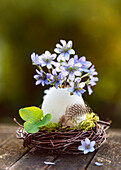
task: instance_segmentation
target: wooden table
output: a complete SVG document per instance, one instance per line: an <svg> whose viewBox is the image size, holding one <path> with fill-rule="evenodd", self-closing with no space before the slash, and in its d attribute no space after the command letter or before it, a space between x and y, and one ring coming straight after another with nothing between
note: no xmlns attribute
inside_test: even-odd
<svg viewBox="0 0 121 170"><path fill-rule="evenodd" d="M106 142L99 150L92 153L88 153L87 155L54 155L46 153L41 150L39 151L31 149L23 148L22 144L22 140L16 138L16 131L18 127L17 126L5 125L0 125L0 170L42 170L40 169L47 170L45 169L54 170L81 170L85 169L92 170L100 169L105 170L120 170L121 168L121 130L116 129L114 130L112 129L108 131L108 138ZM56 164L54 165L48 165L44 164L44 161L54 162ZM95 161L102 163L103 163L103 166L99 167L95 165Z"/></svg>

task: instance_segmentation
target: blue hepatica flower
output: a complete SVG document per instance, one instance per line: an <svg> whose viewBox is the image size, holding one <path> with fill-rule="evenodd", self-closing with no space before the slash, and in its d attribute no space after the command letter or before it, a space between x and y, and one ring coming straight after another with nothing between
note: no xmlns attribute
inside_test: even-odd
<svg viewBox="0 0 121 170"><path fill-rule="evenodd" d="M71 87L68 88L68 91L73 93L74 95L78 95L79 96L85 92L87 90L83 89L85 85L85 82L81 82L80 84L81 79L79 78L78 78L74 81L76 82L71 82L69 83Z"/></svg>
<svg viewBox="0 0 121 170"><path fill-rule="evenodd" d="M78 63L78 62L82 64L81 71L89 72L88 71L87 69L93 64L89 61L86 61L86 57L84 56L83 56L78 59L78 55L74 55L74 62L77 63Z"/></svg>
<svg viewBox="0 0 121 170"><path fill-rule="evenodd" d="M34 75L34 78L37 80L35 84L37 85L42 84L43 87L46 83L46 85L50 84L50 81L48 81L53 79L51 78L53 78L51 74L47 73L46 75L43 70L38 71L36 68L37 75Z"/></svg>
<svg viewBox="0 0 121 170"><path fill-rule="evenodd" d="M75 79L75 75L78 76L82 75L81 74L81 72L79 70L80 67L82 66L81 63L74 63L74 58L72 58L67 62L69 63L65 62L62 62L62 66L60 67L61 71L61 73L62 77L69 76L68 79L72 81Z"/></svg>
<svg viewBox="0 0 121 170"><path fill-rule="evenodd" d="M54 66L55 62L53 61L56 57L56 54L52 54L48 51L45 51L45 53L41 55L41 65L42 67L45 66L49 69L53 68L52 67L53 64Z"/></svg>
<svg viewBox="0 0 121 170"><path fill-rule="evenodd" d="M96 81L98 81L98 78L96 77L91 77L91 80L88 82L87 87L89 94L90 96L93 92L91 88L91 86L92 86L96 85Z"/></svg>
<svg viewBox="0 0 121 170"><path fill-rule="evenodd" d="M84 56L83 56L79 58L78 55L75 55L75 51L72 48L72 42L71 40L67 42L64 40L60 40L60 44L56 44L56 48L53 50L57 53L52 55L49 51L45 51L45 53L41 55L36 54L32 52L31 59L34 65L38 65L37 66L39 70L40 71L36 70L37 74L33 77L37 80L35 85L42 84L42 86L49 85L55 86L56 88L60 87L61 88L67 88L68 91L72 94L80 96L82 94L87 90L90 96L93 93L92 86L96 85L98 79L99 78L95 76L98 74L95 70L94 66L90 61L86 61L86 57Z"/></svg>
<svg viewBox="0 0 121 170"><path fill-rule="evenodd" d="M94 68L94 64L88 71L90 80L88 81L87 79L87 88L90 96L93 92L91 88L91 86L93 86L97 84L95 83L99 80L98 77L93 77L98 74L95 70Z"/></svg>
<svg viewBox="0 0 121 170"><path fill-rule="evenodd" d="M94 141L91 142L87 137L85 140L86 141L81 140L81 144L83 145L79 146L78 145L78 150L84 151L82 152L85 154L87 154L89 152L93 152L95 150L94 145L97 143Z"/></svg>
<svg viewBox="0 0 121 170"><path fill-rule="evenodd" d="M31 55L31 59L33 62L33 64L38 65L42 64L41 63L41 58L38 54L32 53Z"/></svg>
<svg viewBox="0 0 121 170"><path fill-rule="evenodd" d="M65 40L60 40L60 41L62 45L58 44L56 44L56 48L53 50L58 54L59 54L58 58L56 59L60 62L61 61L69 60L70 56L70 55L74 55L75 53L75 52L72 48L72 41L68 41L68 42L67 44Z"/></svg>
<svg viewBox="0 0 121 170"><path fill-rule="evenodd" d="M59 73L59 76L57 73L55 69L52 70L53 80L50 82L51 84L54 83L57 90L58 86L62 84L61 75L61 73Z"/></svg>
<svg viewBox="0 0 121 170"><path fill-rule="evenodd" d="M91 78L96 75L98 75L98 74L95 70L94 65L93 64L92 66L88 71L90 79Z"/></svg>

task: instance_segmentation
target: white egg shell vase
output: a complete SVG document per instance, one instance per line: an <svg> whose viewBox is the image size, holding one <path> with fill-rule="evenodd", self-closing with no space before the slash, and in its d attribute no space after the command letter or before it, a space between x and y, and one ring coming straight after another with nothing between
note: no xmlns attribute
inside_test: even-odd
<svg viewBox="0 0 121 170"><path fill-rule="evenodd" d="M43 111L45 116L47 113L51 113L52 115L52 122L58 123L60 119L65 113L67 107L75 104L79 104L85 107L85 104L83 99L82 96L74 95L70 95L70 92L66 90L68 89L66 88L61 88L55 89L57 88L53 87L49 89L46 96L45 97L42 104L42 108L41 108Z"/></svg>

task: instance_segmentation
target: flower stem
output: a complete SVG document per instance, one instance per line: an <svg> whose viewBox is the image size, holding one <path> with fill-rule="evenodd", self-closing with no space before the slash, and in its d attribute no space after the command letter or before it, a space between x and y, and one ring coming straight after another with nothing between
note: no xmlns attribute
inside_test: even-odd
<svg viewBox="0 0 121 170"><path fill-rule="evenodd" d="M86 74L81 77L81 79L85 77L89 76L89 73Z"/></svg>
<svg viewBox="0 0 121 170"><path fill-rule="evenodd" d="M64 87L68 86L67 85L67 80L69 76L70 75L67 75L66 80L64 82Z"/></svg>
<svg viewBox="0 0 121 170"><path fill-rule="evenodd" d="M48 71L51 75L51 70L49 69L48 70Z"/></svg>

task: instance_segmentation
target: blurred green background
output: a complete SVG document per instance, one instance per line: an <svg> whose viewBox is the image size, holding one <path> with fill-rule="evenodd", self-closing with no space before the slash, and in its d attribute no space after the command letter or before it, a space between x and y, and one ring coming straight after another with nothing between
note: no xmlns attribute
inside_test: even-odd
<svg viewBox="0 0 121 170"><path fill-rule="evenodd" d="M42 102L43 91L45 87L35 86L35 80L32 78L35 73L35 66L32 66L30 56L33 51L40 54L47 50L49 50L52 54L56 43L58 43L60 39L71 40L74 42L73 48L79 56L86 55L87 60L91 60L99 74L98 76L100 80L97 85L93 87L94 92L90 97L88 94L84 94L84 98L95 112L99 114L100 118L104 120L113 120L111 127L116 128L121 128L121 1L119 0L66 0L31 0L27 1L23 0L0 0L0 123L13 123L13 117L16 117L20 123L21 121L18 115L19 108L26 106L34 105L39 106Z"/></svg>

